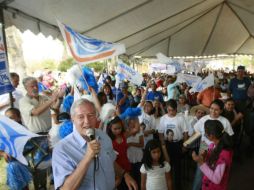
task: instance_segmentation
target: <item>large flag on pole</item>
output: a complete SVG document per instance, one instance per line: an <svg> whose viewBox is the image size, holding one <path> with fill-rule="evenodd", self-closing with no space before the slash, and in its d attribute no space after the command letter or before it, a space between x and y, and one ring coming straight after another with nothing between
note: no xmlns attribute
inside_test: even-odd
<svg viewBox="0 0 254 190"><path fill-rule="evenodd" d="M11 83L9 78L9 74L7 64L6 53L4 43L2 29L2 24L0 24L0 95L3 94L14 91L14 88Z"/></svg>
<svg viewBox="0 0 254 190"><path fill-rule="evenodd" d="M211 74L210 74L205 78L201 81L197 83L192 87L194 88L191 88L189 92L200 92L205 89L209 87L214 85L214 77L213 73Z"/></svg>
<svg viewBox="0 0 254 190"><path fill-rule="evenodd" d="M29 131L23 126L16 122L4 116L0 116L0 149L19 161L23 164L28 165L27 161L23 155L24 148L28 140L34 137L38 137L40 136L36 134Z"/></svg>
<svg viewBox="0 0 254 190"><path fill-rule="evenodd" d="M122 60L118 60L117 73L119 77L119 78L123 78L123 77L128 80L132 83L137 85L140 86L142 84L143 78L140 73L139 73L132 68L122 62Z"/></svg>
<svg viewBox="0 0 254 190"><path fill-rule="evenodd" d="M85 36L75 31L70 27L66 25L61 23L58 20L58 24L61 32L66 42L73 57L77 62L82 64L87 63L94 62L109 58L125 53L125 47L123 44L119 44L107 42Z"/></svg>

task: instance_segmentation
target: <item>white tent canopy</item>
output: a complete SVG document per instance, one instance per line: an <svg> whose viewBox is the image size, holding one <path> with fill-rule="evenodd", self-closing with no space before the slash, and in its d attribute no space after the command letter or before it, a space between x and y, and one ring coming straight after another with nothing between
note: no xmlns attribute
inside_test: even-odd
<svg viewBox="0 0 254 190"><path fill-rule="evenodd" d="M22 31L29 29L35 33L41 32L45 35L51 35L54 37L62 37L56 23L56 19L72 27L77 31L91 37L101 39L106 41L124 43L126 46L128 55L155 56L156 53L161 52L168 56L193 56L223 54L254 54L254 0L147 0L133 0L129 1L123 0L3 0L1 1L4 8L5 25L8 26L14 25Z"/></svg>

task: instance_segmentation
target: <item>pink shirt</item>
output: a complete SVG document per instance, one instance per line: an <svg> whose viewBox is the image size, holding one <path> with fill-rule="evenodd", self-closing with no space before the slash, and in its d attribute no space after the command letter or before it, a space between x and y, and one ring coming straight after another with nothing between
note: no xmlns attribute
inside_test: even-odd
<svg viewBox="0 0 254 190"><path fill-rule="evenodd" d="M211 169L207 164L207 163L202 164L200 167L201 170L204 174L202 182L202 190L226 190L228 185L229 173L231 167L232 161L233 152L229 150L222 150L216 163L214 169ZM214 148L214 144L210 144L207 158L209 158L209 157L211 153Z"/></svg>

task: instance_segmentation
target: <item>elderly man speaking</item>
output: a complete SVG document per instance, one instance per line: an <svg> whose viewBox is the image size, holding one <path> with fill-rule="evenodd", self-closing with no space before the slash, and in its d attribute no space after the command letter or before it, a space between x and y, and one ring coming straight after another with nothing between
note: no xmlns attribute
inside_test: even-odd
<svg viewBox="0 0 254 190"><path fill-rule="evenodd" d="M123 177L129 189L137 190L136 182L132 179L130 175L123 170L115 161L116 155L113 149L111 140L103 131L95 129L95 127L98 121L98 115L93 103L85 99L75 101L71 108L71 115L74 125L73 132L58 143L53 151L53 159L52 163L54 179L55 189L70 190L78 189L81 190L111 190L115 189L115 176ZM94 133L95 140L89 141L87 132L92 130Z"/></svg>

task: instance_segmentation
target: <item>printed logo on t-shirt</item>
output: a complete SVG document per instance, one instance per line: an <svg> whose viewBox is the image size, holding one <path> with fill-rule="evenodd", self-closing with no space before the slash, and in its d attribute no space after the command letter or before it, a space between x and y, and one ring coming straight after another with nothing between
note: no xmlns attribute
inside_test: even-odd
<svg viewBox="0 0 254 190"><path fill-rule="evenodd" d="M167 141L172 142L173 142L174 135L174 131L171 129L167 129L166 132L166 137Z"/></svg>
<svg viewBox="0 0 254 190"><path fill-rule="evenodd" d="M238 90L245 90L246 88L245 83L241 83L243 84L238 84L237 86Z"/></svg>
<svg viewBox="0 0 254 190"><path fill-rule="evenodd" d="M166 128L164 132L164 134L168 141L174 141L173 140L174 134L174 130L176 127L176 125L174 124L168 124L167 123ZM172 137L172 140L171 139Z"/></svg>
<svg viewBox="0 0 254 190"><path fill-rule="evenodd" d="M145 125L150 127L150 120L145 118L143 118L143 122Z"/></svg>
<svg viewBox="0 0 254 190"><path fill-rule="evenodd" d="M166 127L166 129L172 129L176 128L176 125L174 124L167 124Z"/></svg>

